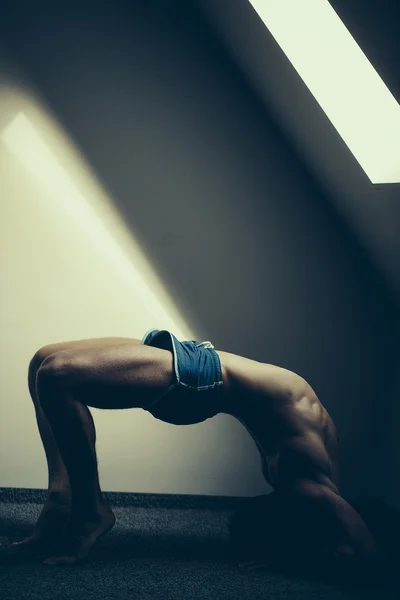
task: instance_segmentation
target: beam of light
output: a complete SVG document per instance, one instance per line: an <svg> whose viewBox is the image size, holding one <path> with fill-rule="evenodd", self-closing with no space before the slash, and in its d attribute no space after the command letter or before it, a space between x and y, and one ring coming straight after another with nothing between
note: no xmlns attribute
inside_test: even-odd
<svg viewBox="0 0 400 600"><path fill-rule="evenodd" d="M372 183L400 183L400 106L327 0L248 0L251 4L321 107Z"/></svg>
<svg viewBox="0 0 400 600"><path fill-rule="evenodd" d="M121 279L125 287L141 300L147 312L154 317L154 326L157 327L157 323L162 323L161 328L172 329L178 338L194 339L193 334L177 313L174 304L166 293L140 248L136 245L130 233L110 202L106 208L103 202L103 218L99 217L96 210L80 191L47 142L25 113L20 111L5 128L2 133L1 138L13 154L51 196L53 202L57 202L60 213L66 220L72 220L75 228L81 231L87 241L93 244L103 261L111 265L113 274ZM126 241L129 237L131 259L121 245L117 242L119 238ZM110 231L112 222L114 226L114 236ZM80 168L84 169L81 161Z"/></svg>

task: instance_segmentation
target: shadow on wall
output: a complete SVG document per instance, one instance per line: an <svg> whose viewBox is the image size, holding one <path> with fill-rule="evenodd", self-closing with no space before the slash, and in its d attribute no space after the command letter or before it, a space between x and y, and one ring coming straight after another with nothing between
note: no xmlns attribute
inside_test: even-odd
<svg viewBox="0 0 400 600"><path fill-rule="evenodd" d="M392 410L390 416L390 427L389 431L390 435L390 441L387 458L386 479L386 490L388 501L395 508L400 511L400 438L399 434L400 428L400 353L398 345L393 352L395 366L394 370L395 374L392 397ZM397 324L395 332L396 340L400 339L400 304L398 305Z"/></svg>
<svg viewBox="0 0 400 600"><path fill-rule="evenodd" d="M309 380L340 427L343 456L343 489L352 496L374 496L380 484L379 474L371 489L370 472L378 472L385 442L384 410L376 413L376 397L385 398L387 356L384 350L390 346L392 306L381 280L311 178L307 174L204 22L188 6L157 4L107 8L108 14L69 7L23 14L16 28L10 27L6 41L18 61L92 165L124 219L166 285L187 322L206 339L211 339L216 347L295 370Z"/></svg>

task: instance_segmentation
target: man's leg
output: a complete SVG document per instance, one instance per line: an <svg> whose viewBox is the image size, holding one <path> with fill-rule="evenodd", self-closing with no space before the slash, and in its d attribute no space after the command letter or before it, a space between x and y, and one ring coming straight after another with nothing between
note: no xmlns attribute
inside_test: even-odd
<svg viewBox="0 0 400 600"><path fill-rule="evenodd" d="M36 379L37 373L44 360L50 356L64 350L70 350L86 348L96 348L126 343L131 344L135 342L130 338L100 338L102 339L79 340L45 346L35 354L30 363L28 373L28 388L34 405L38 428L46 456L48 468L48 488L47 497L36 525L33 534L22 541L12 544L10 548L10 554L35 553L40 556L45 554L51 547L55 539L58 539L70 515L71 493L68 474L54 437L51 427L41 406L36 391ZM95 442L95 431L92 418L88 409L83 406L82 417L86 421L94 446Z"/></svg>
<svg viewBox="0 0 400 600"><path fill-rule="evenodd" d="M78 401L68 388L54 386L52 381L42 379L39 385L41 401L45 406L44 410L52 428L69 475L71 494L70 514L61 538L61 550L52 556L48 556L44 562L48 564L73 563L84 558L92 544L102 535L112 528L115 522L114 514L104 501L100 487L95 448L95 430L93 420L87 407Z"/></svg>
<svg viewBox="0 0 400 600"><path fill-rule="evenodd" d="M112 511L104 503L100 489L94 443L94 430L92 420L87 418L88 412L87 405L102 408L116 409L121 408L145 408L169 387L173 379L173 358L171 352L137 344L136 340L131 344L116 344L95 349L87 348L59 352L48 357L42 364L37 374L36 389L40 404L46 416L68 473L72 499L70 517L63 535L63 546L56 554L45 561L49 564L73 563L85 558L90 548L98 537L110 529L115 521Z"/></svg>

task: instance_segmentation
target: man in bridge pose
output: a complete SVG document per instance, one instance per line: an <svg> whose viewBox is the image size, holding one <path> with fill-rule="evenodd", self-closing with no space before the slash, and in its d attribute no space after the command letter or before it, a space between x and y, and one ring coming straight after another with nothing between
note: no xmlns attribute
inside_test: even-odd
<svg viewBox="0 0 400 600"><path fill-rule="evenodd" d="M179 425L198 423L219 413L231 414L244 425L253 438L260 452L263 474L275 491L268 495L256 498L250 511L239 511L229 524L236 558L247 564L289 559L344 556L369 559L377 556L377 550L370 531L360 516L342 497L338 488L337 459L337 435L334 423L310 386L302 377L288 370L215 349L210 342L180 341L167 330L151 330L140 340L128 338L110 338L75 341L45 346L36 353L30 362L28 382L47 459L49 476L48 495L32 536L12 546L12 552L32 552L47 564L73 564L85 559L96 540L112 528L115 522L114 514L103 498L99 483L95 447L95 427L88 407L107 409L143 408L160 420Z"/></svg>

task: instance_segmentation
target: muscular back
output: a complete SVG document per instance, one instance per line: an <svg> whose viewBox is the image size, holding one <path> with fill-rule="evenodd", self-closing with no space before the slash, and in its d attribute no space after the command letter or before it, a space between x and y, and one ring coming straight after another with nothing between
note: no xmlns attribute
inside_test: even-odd
<svg viewBox="0 0 400 600"><path fill-rule="evenodd" d="M311 560L317 560L321 552L327 559L346 556L377 560L379 554L373 538L364 521L351 505L347 503L338 490L337 472L338 440L334 423L308 383L296 374L281 368L221 352L221 358L227 382L226 393L226 412L240 420L255 440L261 455L264 475L275 490L277 502L280 507L277 511L261 511L256 530L250 533L253 537L263 524L269 529L276 520L277 535L263 535L261 552L265 556L269 556L266 539L275 545L271 554L276 554L276 546L284 540L284 553L290 545L297 556L309 555ZM270 501L271 494L265 497Z"/></svg>
<svg viewBox="0 0 400 600"><path fill-rule="evenodd" d="M239 420L251 434L260 452L264 476L274 489L283 489L297 479L308 479L324 484L337 492L338 479L337 456L337 435L334 423L309 384L298 375L285 369L224 352L218 352L227 375L228 387L227 412Z"/></svg>

